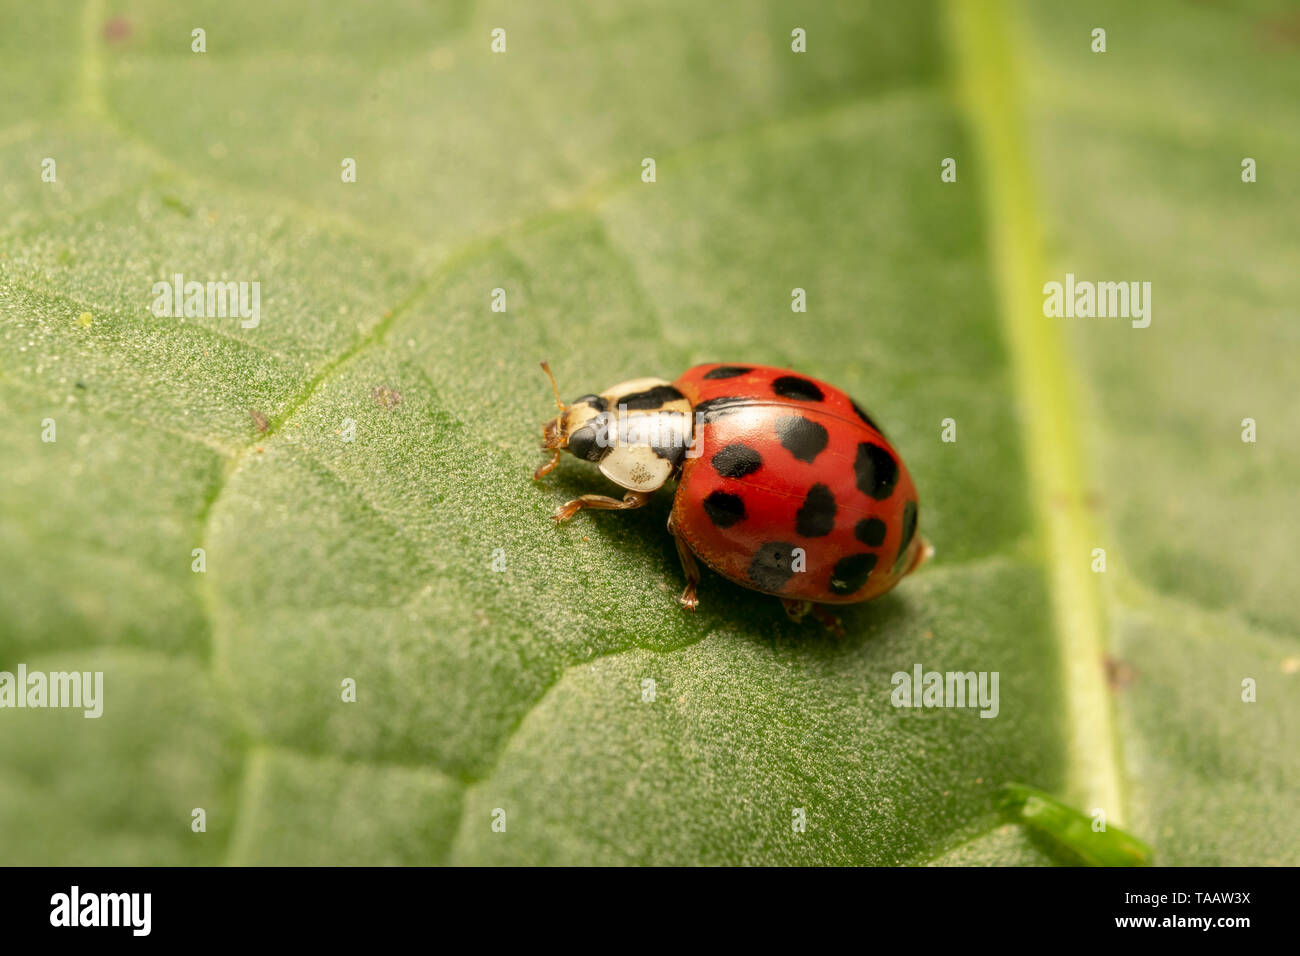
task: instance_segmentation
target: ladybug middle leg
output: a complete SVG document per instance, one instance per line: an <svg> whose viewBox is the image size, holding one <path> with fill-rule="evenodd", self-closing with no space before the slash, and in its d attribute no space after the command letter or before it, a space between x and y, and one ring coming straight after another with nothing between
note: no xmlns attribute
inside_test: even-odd
<svg viewBox="0 0 1300 956"><path fill-rule="evenodd" d="M622 510L639 508L647 505L653 496L653 492L628 491L622 500L607 496L591 494L583 495L564 504L552 516L558 524L567 520L583 508L602 510Z"/></svg>
<svg viewBox="0 0 1300 956"><path fill-rule="evenodd" d="M678 533L670 513L668 524L668 529L673 538L686 580L685 588L679 598L679 602L688 611L695 611L698 606L697 588L700 581L700 573L698 565L693 554L684 540Z"/></svg>

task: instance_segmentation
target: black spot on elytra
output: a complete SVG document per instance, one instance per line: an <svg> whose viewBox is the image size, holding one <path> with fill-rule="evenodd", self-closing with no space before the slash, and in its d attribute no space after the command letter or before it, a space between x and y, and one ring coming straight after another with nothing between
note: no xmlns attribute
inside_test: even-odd
<svg viewBox="0 0 1300 956"><path fill-rule="evenodd" d="M658 385L646 390L628 395L619 400L619 405L630 410L647 410L659 408L670 402L684 399L681 392L671 385Z"/></svg>
<svg viewBox="0 0 1300 956"><path fill-rule="evenodd" d="M877 424L867 412L856 402L856 401L850 400L854 411L863 422L879 433L883 435L883 432Z"/></svg>
<svg viewBox="0 0 1300 956"><path fill-rule="evenodd" d="M581 405L589 405L599 412L603 412L607 410L607 403L602 397L592 394L586 394L568 403L572 406Z"/></svg>
<svg viewBox="0 0 1300 956"><path fill-rule="evenodd" d="M719 366L704 374L702 378L713 380L734 378L752 371L751 367L731 366Z"/></svg>
<svg viewBox="0 0 1300 956"><path fill-rule="evenodd" d="M918 509L916 501L908 501L905 506L903 518L901 542L893 568L894 574L899 571L906 557L908 548L911 543L916 531L918 514Z"/></svg>
<svg viewBox="0 0 1300 956"><path fill-rule="evenodd" d="M828 432L822 425L801 416L795 415L779 419L776 425L776 432L781 444L796 458L811 464L825 448L828 442Z"/></svg>
<svg viewBox="0 0 1300 956"><path fill-rule="evenodd" d="M770 592L779 592L793 574L793 553L796 547L786 542L767 542L758 549L751 563L747 573L749 579L759 589Z"/></svg>
<svg viewBox="0 0 1300 956"><path fill-rule="evenodd" d="M878 547L883 543L887 530L886 524L880 519L875 517L859 520L855 527L855 537L864 544L871 547Z"/></svg>
<svg viewBox="0 0 1300 956"><path fill-rule="evenodd" d="M753 398L739 396L719 397L702 402L695 406L696 420L698 424L708 424L720 417L739 410L744 407L753 403Z"/></svg>
<svg viewBox="0 0 1300 956"><path fill-rule="evenodd" d="M828 534L833 528L837 507L835 499L830 489L826 485L818 483L811 487L796 515L796 530L803 537L819 537Z"/></svg>
<svg viewBox="0 0 1300 956"><path fill-rule="evenodd" d="M598 428L602 423L600 418L593 419L571 433L568 437L567 447L572 454L580 459L598 463L609 451L611 447L607 442L603 446L598 440Z"/></svg>
<svg viewBox="0 0 1300 956"><path fill-rule="evenodd" d="M731 478L742 478L756 471L762 464L762 457L758 452L746 445L739 443L734 443L724 447L712 456L711 464L720 476Z"/></svg>
<svg viewBox="0 0 1300 956"><path fill-rule="evenodd" d="M813 382L807 379L795 376L783 376L774 380L772 384L773 391L781 397L808 402L820 402L824 400L824 395L820 388Z"/></svg>
<svg viewBox="0 0 1300 956"><path fill-rule="evenodd" d="M850 595L864 586L877 561L877 555L869 553L860 553L845 557L836 563L832 571L829 590L836 595Z"/></svg>
<svg viewBox="0 0 1300 956"><path fill-rule="evenodd" d="M859 444L854 466L859 490L877 500L885 500L892 494L898 479L898 465L890 452L881 446L868 442L863 442Z"/></svg>
<svg viewBox="0 0 1300 956"><path fill-rule="evenodd" d="M726 528L746 518L747 514L743 501L739 495L718 490L714 490L703 501L703 508L710 519L717 527Z"/></svg>

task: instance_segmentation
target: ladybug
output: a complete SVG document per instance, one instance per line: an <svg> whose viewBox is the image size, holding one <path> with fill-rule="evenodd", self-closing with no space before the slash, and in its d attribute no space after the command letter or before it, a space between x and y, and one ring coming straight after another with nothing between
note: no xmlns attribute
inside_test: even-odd
<svg viewBox="0 0 1300 956"><path fill-rule="evenodd" d="M539 480L557 466L562 450L596 464L606 477L627 491L621 499L588 493L563 504L553 515L558 524L583 509L622 510L643 507L670 478L678 480L667 528L674 538L687 581L679 602L692 612L698 605L699 563L741 586L780 598L788 615L797 622L810 613L839 635L841 624L824 605L859 603L886 593L933 553L918 532L918 494L902 460L864 409L839 389L789 370L763 366L708 364L692 367L673 383L657 378L636 379L563 403L548 364L543 361L560 413L542 426L543 448L554 455L533 474Z"/></svg>

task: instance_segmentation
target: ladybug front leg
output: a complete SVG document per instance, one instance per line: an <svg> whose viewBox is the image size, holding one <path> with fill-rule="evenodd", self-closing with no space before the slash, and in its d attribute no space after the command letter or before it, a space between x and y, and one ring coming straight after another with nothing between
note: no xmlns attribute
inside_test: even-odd
<svg viewBox="0 0 1300 956"><path fill-rule="evenodd" d="M583 508L590 508L600 510L622 510L639 508L649 503L654 492L629 491L621 500L607 496L591 494L583 495L564 504L552 516L558 524L567 520Z"/></svg>
<svg viewBox="0 0 1300 956"><path fill-rule="evenodd" d="M693 554L682 537L678 534L670 514L668 525L668 529L673 537L686 580L686 585L678 600L685 609L694 612L698 606L697 588L700 580L700 574L698 565Z"/></svg>
<svg viewBox="0 0 1300 956"><path fill-rule="evenodd" d="M562 454L561 450L556 448L551 459L540 466L536 469L533 475L533 480L539 480L551 472L558 464Z"/></svg>

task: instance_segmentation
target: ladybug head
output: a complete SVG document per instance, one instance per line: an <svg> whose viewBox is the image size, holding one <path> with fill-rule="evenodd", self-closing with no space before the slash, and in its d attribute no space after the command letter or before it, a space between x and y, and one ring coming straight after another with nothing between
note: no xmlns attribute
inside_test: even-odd
<svg viewBox="0 0 1300 956"><path fill-rule="evenodd" d="M553 452L552 457L535 471L533 479L540 479L556 466L562 451L567 451L584 460L593 460L592 452L595 445L596 427L605 410L603 400L597 395L586 395L567 404L560 399L554 378L547 362L542 362L541 366L550 380L559 414L542 424L542 449Z"/></svg>
<svg viewBox="0 0 1300 956"><path fill-rule="evenodd" d="M542 448L553 456L533 473L538 480L554 468L564 450L578 459L597 464L605 477L629 491L644 492L657 490L671 477L688 451L693 428L688 399L669 383L652 377L625 381L596 394L586 394L567 404L561 400L547 363L541 363L551 381L559 414L542 425Z"/></svg>

